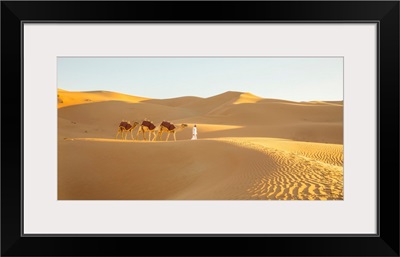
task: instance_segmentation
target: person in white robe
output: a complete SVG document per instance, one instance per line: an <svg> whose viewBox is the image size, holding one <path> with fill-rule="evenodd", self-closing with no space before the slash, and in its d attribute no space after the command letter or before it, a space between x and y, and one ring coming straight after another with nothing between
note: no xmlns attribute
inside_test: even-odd
<svg viewBox="0 0 400 257"><path fill-rule="evenodd" d="M197 138L197 129L196 124L195 124L192 130L192 136L191 140L196 140Z"/></svg>

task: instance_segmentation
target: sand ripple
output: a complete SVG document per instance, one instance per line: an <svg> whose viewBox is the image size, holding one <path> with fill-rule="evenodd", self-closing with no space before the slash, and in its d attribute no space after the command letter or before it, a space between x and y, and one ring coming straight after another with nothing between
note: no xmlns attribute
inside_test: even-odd
<svg viewBox="0 0 400 257"><path fill-rule="evenodd" d="M223 141L244 148L252 149L264 154L266 158L259 158L255 161L249 164L247 174L251 174L254 179L253 183L247 190L252 199L291 200L301 200L305 199L314 200L334 200L343 199L343 169L341 165L343 161L341 146L337 145L322 144L314 149L315 143L297 142L294 143L289 141L284 143L275 140L269 140L271 144L267 146L264 145L265 141L236 139L231 138L221 140ZM289 144L293 148L299 151L290 152L282 149L289 148Z"/></svg>

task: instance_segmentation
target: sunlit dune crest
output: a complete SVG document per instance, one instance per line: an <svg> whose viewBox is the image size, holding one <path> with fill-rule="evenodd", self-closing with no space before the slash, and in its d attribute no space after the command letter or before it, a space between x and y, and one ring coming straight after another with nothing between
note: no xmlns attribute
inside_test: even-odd
<svg viewBox="0 0 400 257"><path fill-rule="evenodd" d="M181 97L166 99L150 99L145 102L148 103L163 105L174 107L178 107L189 103L192 102L194 102L202 100L203 98L191 96L187 96L185 97Z"/></svg>
<svg viewBox="0 0 400 257"><path fill-rule="evenodd" d="M251 103L255 103L261 100L262 98L257 96L250 93L241 93L239 97L234 103L234 104Z"/></svg>
<svg viewBox="0 0 400 257"><path fill-rule="evenodd" d="M133 96L125 94L118 93L107 91L96 91L78 92L74 92L58 89L57 95L58 103L58 108L74 105L105 101L110 101L114 100L135 103L140 102L148 99L148 98Z"/></svg>
<svg viewBox="0 0 400 257"><path fill-rule="evenodd" d="M343 101L310 101L310 103L317 104L328 105L339 106L343 106Z"/></svg>
<svg viewBox="0 0 400 257"><path fill-rule="evenodd" d="M205 98L190 96L165 99L154 99L105 91L71 92L58 89L58 200L342 200L346 197L343 192L343 101L323 101L295 102L278 99L262 98L247 92L231 91ZM127 139L116 138L118 126L122 120L141 122L146 118L157 126L166 120L178 126L184 124L189 125L176 133L176 142L171 136L167 142L165 133L160 140L152 141L144 140L136 127L132 133L134 140L128 134ZM198 130L198 140L192 140L192 128L196 123Z"/></svg>

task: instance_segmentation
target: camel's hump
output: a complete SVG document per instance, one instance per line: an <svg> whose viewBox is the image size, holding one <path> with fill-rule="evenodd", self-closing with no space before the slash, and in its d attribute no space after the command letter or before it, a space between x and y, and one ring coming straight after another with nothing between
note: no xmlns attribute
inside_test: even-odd
<svg viewBox="0 0 400 257"><path fill-rule="evenodd" d="M147 127L151 130L153 130L155 127L155 125L149 121L146 120L142 122L142 126L146 126Z"/></svg>
<svg viewBox="0 0 400 257"><path fill-rule="evenodd" d="M163 121L161 125L165 127L169 130L171 130L175 129L175 126L169 122Z"/></svg>

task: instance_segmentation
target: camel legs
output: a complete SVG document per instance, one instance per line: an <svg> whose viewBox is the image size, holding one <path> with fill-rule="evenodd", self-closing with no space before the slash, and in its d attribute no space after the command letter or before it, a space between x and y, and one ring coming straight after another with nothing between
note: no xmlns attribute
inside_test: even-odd
<svg viewBox="0 0 400 257"><path fill-rule="evenodd" d="M168 132L166 140L167 142L171 133L172 135L173 133L174 141L176 141L176 132L175 131L173 132Z"/></svg>
<svg viewBox="0 0 400 257"><path fill-rule="evenodd" d="M154 131L153 134L153 140L151 141L156 141L157 138L159 134L159 131L157 134L157 131Z"/></svg>
<svg viewBox="0 0 400 257"><path fill-rule="evenodd" d="M149 129L149 140L147 141L155 141L156 137L156 131L150 131ZM153 135L153 140L151 140L151 136Z"/></svg>
<svg viewBox="0 0 400 257"><path fill-rule="evenodd" d="M136 135L136 140L137 140L139 135L141 131L140 127Z"/></svg>
<svg viewBox="0 0 400 257"><path fill-rule="evenodd" d="M139 128L138 132L136 136L136 140L137 140L140 133L142 133L143 139L143 140L147 140L145 135L146 131L143 130L145 129Z"/></svg>
<svg viewBox="0 0 400 257"><path fill-rule="evenodd" d="M157 135L157 139L161 141L162 141L162 133L164 132L160 130Z"/></svg>
<svg viewBox="0 0 400 257"><path fill-rule="evenodd" d="M143 140L147 140L145 136L145 132L146 133L143 129L142 129L141 133L142 131Z"/></svg>
<svg viewBox="0 0 400 257"><path fill-rule="evenodd" d="M133 130L130 131L131 139L134 140L133 135L132 134Z"/></svg>
<svg viewBox="0 0 400 257"><path fill-rule="evenodd" d="M139 129L136 135L135 139L137 140L139 136L140 133L144 134L143 135L143 140L145 141L156 141L157 137L157 131L153 130L154 131L148 130L149 135L149 139L147 140L146 136L145 135L147 131L142 130L144 129ZM151 140L152 134L153 136L153 140Z"/></svg>
<svg viewBox="0 0 400 257"><path fill-rule="evenodd" d="M118 136L121 132L121 139L123 139L123 133L124 131L120 128L119 127L117 134L116 135L116 139L118 139Z"/></svg>

